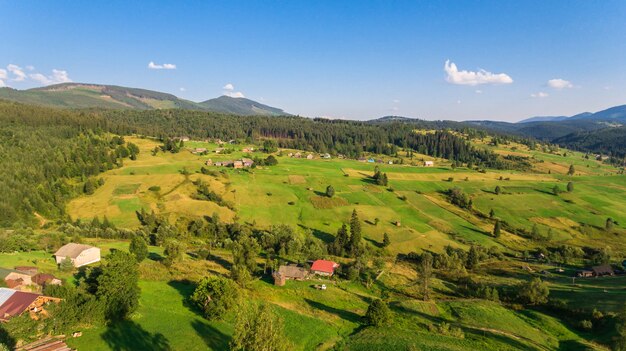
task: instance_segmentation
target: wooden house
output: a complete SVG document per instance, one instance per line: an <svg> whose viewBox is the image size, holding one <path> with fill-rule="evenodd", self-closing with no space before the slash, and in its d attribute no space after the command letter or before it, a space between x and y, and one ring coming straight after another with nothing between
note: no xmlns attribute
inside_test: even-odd
<svg viewBox="0 0 626 351"><path fill-rule="evenodd" d="M314 261L311 267L311 273L318 275L329 276L329 277L333 275L335 270L335 269L339 267L339 264L332 261L322 260L318 260Z"/></svg>

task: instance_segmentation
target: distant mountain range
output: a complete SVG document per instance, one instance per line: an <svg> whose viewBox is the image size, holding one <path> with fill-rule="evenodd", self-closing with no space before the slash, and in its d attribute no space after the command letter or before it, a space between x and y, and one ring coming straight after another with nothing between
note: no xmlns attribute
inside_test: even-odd
<svg viewBox="0 0 626 351"><path fill-rule="evenodd" d="M244 98L235 98L223 96L198 103L179 98L171 94L148 90L110 85L75 83L64 83L44 87L25 90L17 90L10 88L0 88L0 99L12 100L23 103L66 108L95 108L147 110L152 109L177 109L200 110L245 115L289 115L281 109L272 107Z"/></svg>

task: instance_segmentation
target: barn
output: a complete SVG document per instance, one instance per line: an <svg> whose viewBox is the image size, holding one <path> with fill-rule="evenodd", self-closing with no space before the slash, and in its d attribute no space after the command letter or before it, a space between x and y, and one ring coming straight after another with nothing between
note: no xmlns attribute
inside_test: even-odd
<svg viewBox="0 0 626 351"><path fill-rule="evenodd" d="M71 260L75 267L79 267L83 266L100 261L101 257L100 249L89 245L73 243L70 243L63 246L55 253L56 263L61 264L67 257Z"/></svg>

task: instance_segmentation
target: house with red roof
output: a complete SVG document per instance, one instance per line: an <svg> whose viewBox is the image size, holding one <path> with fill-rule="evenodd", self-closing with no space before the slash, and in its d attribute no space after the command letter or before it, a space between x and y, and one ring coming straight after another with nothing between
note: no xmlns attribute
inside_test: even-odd
<svg viewBox="0 0 626 351"><path fill-rule="evenodd" d="M317 260L315 261L314 261L311 267L311 272L318 275L329 276L329 277L333 275L336 268L339 267L339 264L332 261L322 260Z"/></svg>

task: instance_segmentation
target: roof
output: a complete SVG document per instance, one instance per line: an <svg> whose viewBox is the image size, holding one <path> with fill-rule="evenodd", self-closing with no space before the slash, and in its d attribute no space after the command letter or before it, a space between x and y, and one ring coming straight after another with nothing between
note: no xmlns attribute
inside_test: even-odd
<svg viewBox="0 0 626 351"><path fill-rule="evenodd" d="M34 275L32 279L33 282L39 285L44 285L42 284L47 283L55 279L56 279L54 275L50 274L41 273Z"/></svg>
<svg viewBox="0 0 626 351"><path fill-rule="evenodd" d="M332 261L322 260L317 260L315 261L314 261L311 267L311 271L316 271L330 273L334 273L334 269L338 267L340 265Z"/></svg>
<svg viewBox="0 0 626 351"><path fill-rule="evenodd" d="M0 288L0 305L4 304L16 291L16 290L5 288Z"/></svg>
<svg viewBox="0 0 626 351"><path fill-rule="evenodd" d="M307 274L307 270L304 268L293 265L289 265L287 266L283 265L279 267L278 273L286 278L298 279L302 279L306 278Z"/></svg>
<svg viewBox="0 0 626 351"><path fill-rule="evenodd" d="M0 319L14 316L21 314L23 312L41 295L33 293L19 291L15 291L0 307Z"/></svg>
<svg viewBox="0 0 626 351"><path fill-rule="evenodd" d="M60 248L55 254L55 256L67 257L76 258L84 251L91 248L95 248L93 246L82 244L72 243L68 243Z"/></svg>
<svg viewBox="0 0 626 351"><path fill-rule="evenodd" d="M57 339L47 338L25 345L15 350L22 351L69 351L71 350L63 340Z"/></svg>
<svg viewBox="0 0 626 351"><path fill-rule="evenodd" d="M592 267L593 272L596 274L613 274L614 272L611 266L609 265L602 265L600 266L596 266Z"/></svg>

